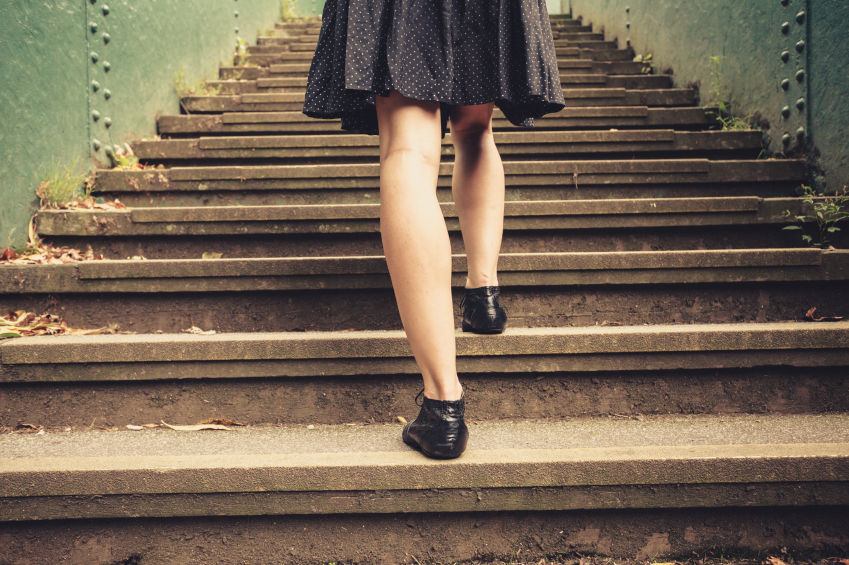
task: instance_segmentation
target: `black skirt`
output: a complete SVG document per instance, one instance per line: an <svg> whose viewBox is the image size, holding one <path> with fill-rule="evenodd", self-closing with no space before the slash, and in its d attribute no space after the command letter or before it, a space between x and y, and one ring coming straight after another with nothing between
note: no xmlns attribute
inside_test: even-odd
<svg viewBox="0 0 849 565"><path fill-rule="evenodd" d="M331 119L342 118L342 129L377 135L378 127L374 105L375 95L387 96L391 89L411 99L442 102L443 136L451 106L495 103L509 121L518 126L533 126L533 119L563 109L564 103L545 0L326 0L318 43L311 65L303 112L310 117Z"/></svg>

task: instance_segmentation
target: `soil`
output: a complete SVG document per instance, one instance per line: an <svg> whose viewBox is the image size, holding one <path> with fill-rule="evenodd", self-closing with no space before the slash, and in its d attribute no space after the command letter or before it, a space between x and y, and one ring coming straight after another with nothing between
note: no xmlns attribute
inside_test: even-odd
<svg viewBox="0 0 849 565"><path fill-rule="evenodd" d="M763 508L548 512L506 512L306 516L212 517L177 519L129 519L4 523L0 539L0 565L35 565L61 563L84 565L213 564L405 565L494 564L633 565L676 561L685 565L781 565L764 561L767 555L776 555L789 565L846 565L832 558L846 557L849 546L849 522L845 508Z"/></svg>

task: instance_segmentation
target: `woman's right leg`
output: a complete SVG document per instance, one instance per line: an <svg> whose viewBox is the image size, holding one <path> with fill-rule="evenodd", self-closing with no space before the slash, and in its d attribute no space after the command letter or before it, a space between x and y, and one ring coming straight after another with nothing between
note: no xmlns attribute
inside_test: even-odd
<svg viewBox="0 0 849 565"><path fill-rule="evenodd" d="M452 107L450 119L451 138L455 149L455 160L452 183L452 189L463 237L468 264L468 273L466 288L474 288L498 286L497 263L500 250L503 230L505 187L504 170L500 156L495 146L491 123L493 103L478 105Z"/></svg>
<svg viewBox="0 0 849 565"><path fill-rule="evenodd" d="M459 400L463 394L456 372L455 332L451 288L451 250L443 214L436 197L436 191L441 153L440 103L412 100L393 90L388 98L376 96L376 105L380 133L381 185L381 237L401 318L412 350L424 380L425 397L435 400Z"/></svg>

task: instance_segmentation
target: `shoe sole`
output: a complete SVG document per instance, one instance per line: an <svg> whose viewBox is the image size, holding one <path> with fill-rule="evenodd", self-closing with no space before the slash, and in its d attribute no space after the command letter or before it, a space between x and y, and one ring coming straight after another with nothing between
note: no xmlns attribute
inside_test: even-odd
<svg viewBox="0 0 849 565"><path fill-rule="evenodd" d="M425 450L414 440L407 435L407 428L406 425L402 434L402 441L407 445L419 451L425 455L430 458L437 459L455 459L461 456L462 452L460 454L447 456L443 455L439 455L431 453Z"/></svg>
<svg viewBox="0 0 849 565"><path fill-rule="evenodd" d="M476 330L469 326L464 323L462 326L462 331L465 332L474 333L483 335L502 334L505 328L500 329L486 330L480 331L482 330Z"/></svg>

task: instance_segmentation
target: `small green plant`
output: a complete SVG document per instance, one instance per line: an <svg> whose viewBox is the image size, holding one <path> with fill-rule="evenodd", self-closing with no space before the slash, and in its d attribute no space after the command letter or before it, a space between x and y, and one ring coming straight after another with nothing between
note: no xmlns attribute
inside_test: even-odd
<svg viewBox="0 0 849 565"><path fill-rule="evenodd" d="M710 115L714 116L723 131L736 131L749 130L753 129L752 124L753 116L750 115L743 118L735 117L731 115L730 91L725 84L724 73L723 69L725 57L721 56L711 56L710 63L711 81L709 91L709 97L718 105L718 112L711 112Z"/></svg>
<svg viewBox="0 0 849 565"><path fill-rule="evenodd" d="M241 67L258 66L248 61L248 42L239 37L237 39L237 45L233 55L233 66Z"/></svg>
<svg viewBox="0 0 849 565"><path fill-rule="evenodd" d="M280 16L282 21L286 22L290 22L298 20L299 18L297 11L295 7L295 0L280 0Z"/></svg>
<svg viewBox="0 0 849 565"><path fill-rule="evenodd" d="M785 216L800 224L783 227L783 230L802 231L802 241L812 246L823 248L829 246L831 235L842 230L835 225L841 221L849 218L849 189L845 187L830 197L816 192L811 186L802 186L803 193L800 197L805 206L801 215L795 215L788 210L785 211ZM816 230L813 235L809 234L806 225L816 225Z"/></svg>
<svg viewBox="0 0 849 565"><path fill-rule="evenodd" d="M652 60L653 56L651 53L644 56L642 55L638 55L634 57L633 62L642 63L644 65L641 70L641 74L651 74L653 69Z"/></svg>
<svg viewBox="0 0 849 565"><path fill-rule="evenodd" d="M36 194L40 200L41 207L46 209L57 208L81 197L86 199L91 193L92 183L87 174L82 171L80 159L74 159L70 166L58 165L54 160L40 178L36 190Z"/></svg>
<svg viewBox="0 0 849 565"><path fill-rule="evenodd" d="M219 94L221 87L220 85L214 86L209 85L205 74L201 78L197 78L192 75L187 74L184 64L181 64L180 70L175 73L174 81L175 89L179 97L183 98L187 96L214 96ZM211 75L215 76L216 69L214 63L210 71Z"/></svg>

